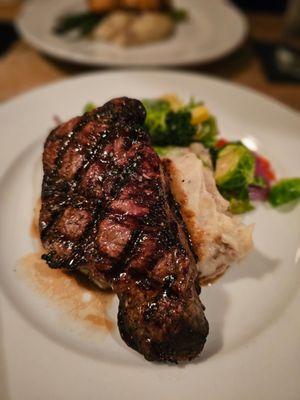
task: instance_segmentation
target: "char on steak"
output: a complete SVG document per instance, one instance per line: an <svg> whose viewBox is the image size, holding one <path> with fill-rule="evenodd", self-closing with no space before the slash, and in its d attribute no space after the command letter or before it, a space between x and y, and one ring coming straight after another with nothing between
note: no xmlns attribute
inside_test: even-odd
<svg viewBox="0 0 300 400"><path fill-rule="evenodd" d="M122 338L128 345L142 354L149 360L176 362L190 360L199 354L203 347L208 333L208 326L199 297L200 289L197 284L197 274L194 255L187 232L178 207L170 191L169 178L157 155L151 147L149 135L144 129L145 109L137 99L117 98L94 110L60 125L50 133L45 143L43 158L44 177L42 187L42 205L40 215L40 236L46 252L43 257L51 268L61 268L68 271L80 270L101 286L110 286L119 297L118 325Z"/></svg>

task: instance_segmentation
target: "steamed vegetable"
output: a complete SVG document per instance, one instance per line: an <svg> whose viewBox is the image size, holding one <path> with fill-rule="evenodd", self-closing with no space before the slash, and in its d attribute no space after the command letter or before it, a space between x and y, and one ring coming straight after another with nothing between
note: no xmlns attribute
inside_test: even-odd
<svg viewBox="0 0 300 400"><path fill-rule="evenodd" d="M276 180L276 177L272 167L269 161L265 158L260 155L256 154L255 155L255 175L257 179L261 179L265 183L269 184L275 180Z"/></svg>
<svg viewBox="0 0 300 400"><path fill-rule="evenodd" d="M292 201L300 198L300 178L291 178L289 179L283 179L279 181L271 188L269 196L269 201L274 207L279 206Z"/></svg>
<svg viewBox="0 0 300 400"><path fill-rule="evenodd" d="M152 144L159 146L167 146L171 145L180 146L187 146L191 143L197 141L201 142L207 147L212 147L216 141L217 131L216 120L212 117L207 109L202 103L191 100L186 106L175 96L168 95L163 98L154 100L142 100L147 112L146 125L152 138Z"/></svg>
<svg viewBox="0 0 300 400"><path fill-rule="evenodd" d="M82 12L84 13L71 14L67 14L59 18L54 28L54 32L59 35L67 33L74 30L78 30L79 36L83 36L88 34L92 32L94 28L98 25L100 21L104 16L100 14L96 14L92 12Z"/></svg>
<svg viewBox="0 0 300 400"><path fill-rule="evenodd" d="M213 116L209 116L209 118L202 123L201 127L197 132L194 138L195 141L197 141L201 142L204 146L208 148L212 148L215 146L217 139L217 135L218 133L216 120Z"/></svg>
<svg viewBox="0 0 300 400"><path fill-rule="evenodd" d="M231 144L228 144L219 151L217 157L215 175L217 185L222 189L235 189L247 187L254 180L255 160L253 155L250 150L240 143L235 143Z"/></svg>
<svg viewBox="0 0 300 400"><path fill-rule="evenodd" d="M174 146L154 146L154 149L159 156L162 157L163 157L169 154L178 148Z"/></svg>
<svg viewBox="0 0 300 400"><path fill-rule="evenodd" d="M94 110L96 107L96 105L94 103L90 102L88 102L85 106L83 110L84 114L86 112L90 112Z"/></svg>
<svg viewBox="0 0 300 400"><path fill-rule="evenodd" d="M248 189L249 189L249 196L251 200L256 201L267 201L269 196L270 188L267 186L250 185Z"/></svg>
<svg viewBox="0 0 300 400"><path fill-rule="evenodd" d="M99 25L102 19L119 11L128 13L128 15L144 16L150 14L149 10L156 11L155 15L162 16L167 19L176 24L180 23L188 18L188 14L186 10L182 9L178 9L170 6L159 6L156 0L149 2L153 3L151 7L147 7L147 1L142 1L138 2L130 0L127 3L123 1L123 4L119 4L119 2L114 0L89 0L89 7L88 11L68 13L59 16L53 28L54 33L58 35L63 35L74 31L78 33L79 36L86 36L91 34Z"/></svg>
<svg viewBox="0 0 300 400"><path fill-rule="evenodd" d="M251 204L249 199L244 199L244 200L233 197L231 197L229 201L230 203L229 210L234 214L242 214L246 212L250 211L254 209L253 205Z"/></svg>
<svg viewBox="0 0 300 400"><path fill-rule="evenodd" d="M191 112L191 121L192 125L196 126L197 130L195 135L193 139L194 141L201 142L205 147L209 148L213 148L216 144L217 138L218 133L217 124L215 117L211 115L209 111L202 102L198 102L193 99L191 99L189 103L184 107Z"/></svg>
<svg viewBox="0 0 300 400"><path fill-rule="evenodd" d="M175 23L181 22L187 19L188 18L188 14L186 10L184 9L174 9L169 12L169 15Z"/></svg>
<svg viewBox="0 0 300 400"><path fill-rule="evenodd" d="M181 109L177 111L173 111L169 103L165 100L144 100L143 103L147 111L146 126L148 129L151 136L153 145L164 146L172 145L179 146L185 146L191 143L196 132L196 128L191 123L191 112L187 110Z"/></svg>
<svg viewBox="0 0 300 400"><path fill-rule="evenodd" d="M191 121L192 125L197 125L203 123L209 119L210 115L208 109L204 106L202 105L200 105L190 109L191 113Z"/></svg>

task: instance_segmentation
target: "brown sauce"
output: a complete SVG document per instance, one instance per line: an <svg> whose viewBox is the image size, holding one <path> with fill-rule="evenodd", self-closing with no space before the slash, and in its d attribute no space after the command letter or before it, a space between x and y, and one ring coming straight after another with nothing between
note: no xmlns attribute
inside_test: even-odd
<svg viewBox="0 0 300 400"><path fill-rule="evenodd" d="M35 222L36 221L32 221L30 228L30 236L35 239L39 239L39 233L38 228Z"/></svg>
<svg viewBox="0 0 300 400"><path fill-rule="evenodd" d="M79 273L70 274L58 269L51 269L41 258L43 250L40 240L38 224L41 205L41 200L38 199L33 210L33 217L30 229L30 235L35 241L37 252L26 255L20 261L20 270L21 274L37 292L46 297L53 303L73 319L80 321L88 327L101 328L107 331L113 330L115 326L114 322L110 320L107 315L107 311L112 302L114 295L111 291L103 291L99 288L85 276Z"/></svg>
<svg viewBox="0 0 300 400"><path fill-rule="evenodd" d="M101 328L106 331L110 331L114 329L115 324L107 315L107 311L113 299L113 293L102 291L85 277L80 275L66 273L61 270L56 270L50 269L46 263L41 259L42 251L25 255L20 261L20 270L21 274L33 287L37 292L46 297L53 303L61 308L61 310L74 319L83 323L88 327Z"/></svg>

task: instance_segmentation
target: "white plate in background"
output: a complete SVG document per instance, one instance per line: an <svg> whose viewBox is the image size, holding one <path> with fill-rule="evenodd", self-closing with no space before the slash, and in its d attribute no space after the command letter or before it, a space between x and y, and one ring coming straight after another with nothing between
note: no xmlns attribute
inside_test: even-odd
<svg viewBox="0 0 300 400"><path fill-rule="evenodd" d="M223 137L251 140L261 153L271 160L279 176L299 176L300 119L299 114L276 102L247 89L205 76L164 71L150 72L125 71L90 74L48 85L16 98L0 107L1 132L0 163L0 305L0 376L1 400L46 400L119 399L126 400L138 398L145 400L166 399L244 400L298 400L300 391L299 369L300 351L300 267L298 262L300 237L300 206L288 210L275 210L267 205L261 205L245 218L247 223L255 223L254 241L255 249L245 262L238 266L233 266L224 277L211 286L203 288L201 296L210 325L208 341L200 358L184 366L171 366L148 362L121 341L117 329L110 333L97 332L87 335L78 325L67 322L62 323L60 310L46 302L43 296L36 293L18 273L18 263L21 257L35 250L29 230L40 177L40 160L43 141L53 124L53 115L66 119L80 113L84 105L90 100L100 105L112 97L124 95L140 98L158 96L164 93L175 92L186 100L191 96L205 100L208 107L217 117ZM109 310L111 318L116 319L117 300Z"/></svg>
<svg viewBox="0 0 300 400"><path fill-rule="evenodd" d="M223 0L175 0L175 5L188 11L189 19L177 25L175 34L166 40L139 46L124 48L111 44L99 41L94 41L84 38L79 40L62 35L58 36L53 33L53 28L58 17L67 13L81 11L86 9L86 0L30 0L25 3L22 11L17 21L17 25L20 32L27 41L39 50L49 55L64 60L94 66L108 65L113 66L170 66L209 62L226 55L236 48L243 40L247 31L247 24L243 15L231 4Z"/></svg>

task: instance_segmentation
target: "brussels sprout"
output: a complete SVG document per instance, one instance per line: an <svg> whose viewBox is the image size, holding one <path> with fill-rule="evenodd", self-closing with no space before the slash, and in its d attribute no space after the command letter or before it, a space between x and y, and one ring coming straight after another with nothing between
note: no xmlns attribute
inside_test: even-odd
<svg viewBox="0 0 300 400"><path fill-rule="evenodd" d="M230 211L234 214L242 214L248 211L250 211L254 209L253 205L250 203L249 199L241 200L242 199L233 198L233 196L230 200L230 208L229 206Z"/></svg>
<svg viewBox="0 0 300 400"><path fill-rule="evenodd" d="M281 180L271 188L269 196L269 202L275 207L289 202L300 198L300 178L292 178L288 179L283 179Z"/></svg>
<svg viewBox="0 0 300 400"><path fill-rule="evenodd" d="M217 185L223 189L234 189L247 187L254 180L255 164L255 159L250 150L240 143L235 143L231 144L228 144L219 151L217 157L215 175Z"/></svg>

